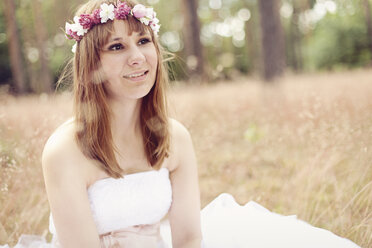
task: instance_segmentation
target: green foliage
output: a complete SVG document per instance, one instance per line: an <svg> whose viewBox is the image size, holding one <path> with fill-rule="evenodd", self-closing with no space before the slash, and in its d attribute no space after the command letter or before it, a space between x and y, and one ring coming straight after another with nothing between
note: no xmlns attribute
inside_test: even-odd
<svg viewBox="0 0 372 248"><path fill-rule="evenodd" d="M352 15L329 14L322 19L316 27L309 41L306 52L306 56L308 61L308 65L310 69L331 69L339 67L345 67L350 68L364 66L370 62L371 57L368 48L368 39L365 24L362 16L356 14Z"/></svg>
<svg viewBox="0 0 372 248"><path fill-rule="evenodd" d="M0 84L3 84L10 80L11 76L11 71L9 58L8 53L8 45L6 41L6 34L5 19L3 15L0 15ZM0 4L0 13L2 13L3 9L3 4Z"/></svg>
<svg viewBox="0 0 372 248"><path fill-rule="evenodd" d="M264 132L254 123L250 123L248 127L245 131L244 134L244 139L252 143L255 143L260 140L265 136Z"/></svg>
<svg viewBox="0 0 372 248"><path fill-rule="evenodd" d="M371 55L368 46L368 41L367 30L365 22L365 18L361 9L354 3L353 10L349 11L340 10L333 14L327 14L323 19L318 22L309 39L305 49L305 60L307 69L314 70L324 69L351 68L359 67L368 65L371 60ZM343 6L340 4L339 9Z"/></svg>

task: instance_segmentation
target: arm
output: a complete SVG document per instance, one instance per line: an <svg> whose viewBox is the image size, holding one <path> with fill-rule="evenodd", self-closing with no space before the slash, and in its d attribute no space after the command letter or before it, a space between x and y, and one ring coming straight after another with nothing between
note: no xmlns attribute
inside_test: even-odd
<svg viewBox="0 0 372 248"><path fill-rule="evenodd" d="M170 176L172 185L173 195L173 202L169 214L169 218L172 234L172 242L174 248L195 248L200 248L202 238L200 222L200 196L198 183L197 164L191 138L186 128L176 121L172 121L172 136L173 147L175 154L175 167L171 172Z"/></svg>
<svg viewBox="0 0 372 248"><path fill-rule="evenodd" d="M71 142L63 140L58 134L56 137L51 137L48 141L43 151L42 162L43 171L47 194L57 233L58 239L62 247L75 248L87 247L94 248L100 248L100 243L99 236L91 213L90 206L87 194L86 183L84 172L81 168L82 166L77 163L75 146Z"/></svg>

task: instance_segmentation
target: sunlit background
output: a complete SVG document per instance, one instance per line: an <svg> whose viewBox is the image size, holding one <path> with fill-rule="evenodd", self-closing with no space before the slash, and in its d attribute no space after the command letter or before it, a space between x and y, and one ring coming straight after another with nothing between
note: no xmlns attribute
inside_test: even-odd
<svg viewBox="0 0 372 248"><path fill-rule="evenodd" d="M260 25L260 9L257 0L199 0L195 15L199 22L198 31L186 21L191 10L187 11L189 1L173 0L174 1L147 0L142 3L153 6L157 12L161 23L160 40L163 46L169 51L176 54L177 58L172 65L174 72L172 79L181 80L189 80L197 66L203 65L202 71L196 72L204 75L203 80L210 82L220 79L232 79L242 75L251 75L262 76L264 69L262 38L262 29ZM368 25L371 21L367 6L370 1L366 0L283 0L278 2L276 11L280 14L279 24L285 44L283 51L286 72L313 72L321 70L340 70L367 66L371 64L371 38L368 34ZM52 89L65 63L72 55L70 50L73 43L65 38L63 30L66 21L72 20L75 8L84 1L77 0L59 1L55 0L18 0L14 3L21 61L19 61L23 69L26 91L38 93ZM0 16L0 51L1 57L0 84L12 86L11 64L8 44L10 40L6 30L5 14ZM201 49L187 50L188 45L196 41L201 41ZM1 12L5 13L9 8L5 2L12 2L7 0L0 4ZM274 46L279 41L271 40ZM201 53L202 63L198 60Z"/></svg>

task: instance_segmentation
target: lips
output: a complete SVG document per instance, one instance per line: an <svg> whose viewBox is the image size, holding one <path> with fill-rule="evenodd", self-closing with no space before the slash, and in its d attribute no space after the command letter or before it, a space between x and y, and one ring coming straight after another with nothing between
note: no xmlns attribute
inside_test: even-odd
<svg viewBox="0 0 372 248"><path fill-rule="evenodd" d="M149 71L147 70L142 70L144 71L140 71L129 74L124 76L124 78L131 79L140 79L140 78L145 76Z"/></svg>

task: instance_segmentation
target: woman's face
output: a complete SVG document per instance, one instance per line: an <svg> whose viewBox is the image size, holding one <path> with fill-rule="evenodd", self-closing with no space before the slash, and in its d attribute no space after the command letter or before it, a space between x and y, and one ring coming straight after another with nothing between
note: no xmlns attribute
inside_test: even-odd
<svg viewBox="0 0 372 248"><path fill-rule="evenodd" d="M108 92L110 99L120 99L124 98L133 99L138 99L143 97L149 93L155 82L158 59L156 49L149 32L141 33L135 32L133 31L131 35L128 35L128 25L122 20L114 20L114 31L109 38L108 43L103 47L103 51L100 53L102 69L105 74L107 82L105 86Z"/></svg>

